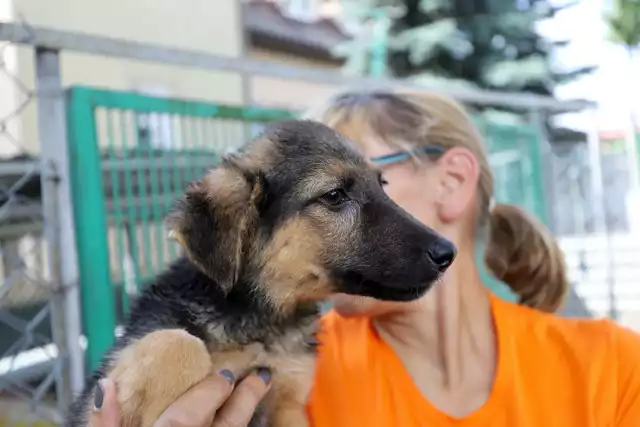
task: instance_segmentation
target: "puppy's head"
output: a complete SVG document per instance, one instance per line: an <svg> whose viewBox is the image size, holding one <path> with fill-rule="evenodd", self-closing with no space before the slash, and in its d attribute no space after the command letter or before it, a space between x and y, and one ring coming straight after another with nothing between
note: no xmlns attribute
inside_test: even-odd
<svg viewBox="0 0 640 427"><path fill-rule="evenodd" d="M175 238L182 244L193 263L228 292L235 286L249 286L278 308L285 309L305 300L321 300L335 292L369 296L384 300L407 301L422 296L452 262L456 251L452 244L416 220L388 198L383 189L379 172L372 168L350 143L333 130L317 122L292 120L274 124L262 135L248 144L238 153L227 158L200 181L191 185L168 220Z"/></svg>

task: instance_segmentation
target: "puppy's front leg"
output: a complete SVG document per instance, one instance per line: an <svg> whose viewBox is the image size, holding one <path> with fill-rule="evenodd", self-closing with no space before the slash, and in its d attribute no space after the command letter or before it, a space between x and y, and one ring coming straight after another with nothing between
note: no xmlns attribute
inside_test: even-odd
<svg viewBox="0 0 640 427"><path fill-rule="evenodd" d="M269 427L308 427L309 423L306 410L306 404L311 388L315 370L315 355L305 355L292 359L279 361L277 371L274 376L273 381L273 399L271 402Z"/></svg>
<svg viewBox="0 0 640 427"><path fill-rule="evenodd" d="M204 379L211 371L211 360L204 342L183 330L177 329L168 329L153 332L123 348L116 356L107 378L115 380L121 416L121 427L151 427L168 406L189 389Z"/></svg>
<svg viewBox="0 0 640 427"><path fill-rule="evenodd" d="M305 405L294 402L282 402L276 407L268 427L308 427L309 425Z"/></svg>

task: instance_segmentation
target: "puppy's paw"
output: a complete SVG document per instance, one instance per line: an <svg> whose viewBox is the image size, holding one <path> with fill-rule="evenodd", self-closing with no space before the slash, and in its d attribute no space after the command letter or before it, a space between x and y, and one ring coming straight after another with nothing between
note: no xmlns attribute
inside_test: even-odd
<svg viewBox="0 0 640 427"><path fill-rule="evenodd" d="M204 342L183 330L173 329L153 332L121 350L117 356L108 377L115 380L121 417L120 427L151 427L165 409L186 391L204 379L211 371L211 360Z"/></svg>

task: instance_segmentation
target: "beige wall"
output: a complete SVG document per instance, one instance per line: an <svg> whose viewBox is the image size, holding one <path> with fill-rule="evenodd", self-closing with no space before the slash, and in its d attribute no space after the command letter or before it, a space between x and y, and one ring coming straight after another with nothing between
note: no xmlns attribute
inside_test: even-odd
<svg viewBox="0 0 640 427"><path fill-rule="evenodd" d="M189 0L189 7L184 7L183 2L178 0L54 0L14 0L13 17L24 16L25 20L32 25L105 36L199 51L219 55L240 56L242 49L242 33L240 29L240 6L237 0ZM213 100L237 104L242 102L242 83L239 75L178 67L146 62L125 60L67 52L62 54L62 73L64 86L80 84L120 90L139 90L164 95ZM38 151L38 139L35 102L31 102L14 125L14 135L28 151L34 153ZM33 50L27 47L18 47L7 52L7 56L14 58L15 73L28 88L32 89L34 85L34 72ZM19 93L14 93L6 103L19 104L24 97ZM0 140L0 154L7 153L7 141ZM0 112L12 106L0 105Z"/></svg>
<svg viewBox="0 0 640 427"><path fill-rule="evenodd" d="M251 76L249 84L252 102L259 105L271 106L285 108L304 109L310 107L339 90L337 86L317 84L299 80L258 76ZM335 71L339 71L339 66L325 61L309 60L294 56L260 49L253 48L248 51L249 58L277 61L296 67L302 67Z"/></svg>

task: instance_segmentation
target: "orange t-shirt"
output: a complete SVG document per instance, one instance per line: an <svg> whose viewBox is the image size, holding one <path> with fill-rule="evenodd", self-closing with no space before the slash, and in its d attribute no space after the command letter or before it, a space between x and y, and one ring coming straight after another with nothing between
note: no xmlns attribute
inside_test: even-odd
<svg viewBox="0 0 640 427"><path fill-rule="evenodd" d="M492 308L498 336L498 364L492 392L486 403L475 412L462 419L456 419L438 410L425 399L393 351L376 333L367 318L344 318L332 311L323 318L322 343L315 381L308 408L312 427L447 427L451 426L482 427L640 427L640 336L608 320L567 319L542 313L491 297Z"/></svg>

